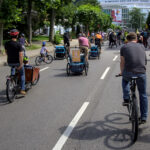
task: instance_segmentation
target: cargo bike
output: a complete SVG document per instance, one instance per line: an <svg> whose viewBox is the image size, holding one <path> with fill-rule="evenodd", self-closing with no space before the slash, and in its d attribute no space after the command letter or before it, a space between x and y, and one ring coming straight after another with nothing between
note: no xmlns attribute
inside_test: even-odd
<svg viewBox="0 0 150 150"><path fill-rule="evenodd" d="M10 75L6 77L6 93L7 99L11 104L19 93L19 92L21 88L21 83L20 74L16 67L14 67L15 69L15 75ZM25 68L25 90L27 91L29 89L33 86L37 84L40 78L40 71L39 73L40 69L39 68L30 66L23 67Z"/></svg>

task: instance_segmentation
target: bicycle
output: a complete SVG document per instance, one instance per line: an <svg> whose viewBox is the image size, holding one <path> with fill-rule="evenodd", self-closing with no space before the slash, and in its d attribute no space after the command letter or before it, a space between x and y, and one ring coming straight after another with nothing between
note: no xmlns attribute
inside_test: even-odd
<svg viewBox="0 0 150 150"><path fill-rule="evenodd" d="M41 65L42 62L46 62L44 63L48 64L52 63L53 59L53 58L50 54L46 53L47 54L43 57L44 56L37 56L35 60L35 64L38 66Z"/></svg>
<svg viewBox="0 0 150 150"><path fill-rule="evenodd" d="M7 100L11 103L13 102L16 96L19 92L21 89L21 83L19 71L18 72L17 67L15 67L15 75L12 75L6 76L6 94ZM39 80L40 76L39 72L39 68L33 68L32 70L30 69L25 69L25 75L29 72L27 71L31 71L28 73L31 73L31 74L28 74L30 75L26 77L25 85L25 89L28 90L33 84L33 86L37 84ZM32 74L31 78L30 76Z"/></svg>
<svg viewBox="0 0 150 150"><path fill-rule="evenodd" d="M133 143L137 141L139 130L139 107L136 95L136 80L139 78L137 77L133 77L126 79L129 80L130 88L130 99L128 105L126 105L127 107L127 109L129 113L129 120L131 121L132 125L132 135ZM122 75L116 75L116 77L120 77Z"/></svg>

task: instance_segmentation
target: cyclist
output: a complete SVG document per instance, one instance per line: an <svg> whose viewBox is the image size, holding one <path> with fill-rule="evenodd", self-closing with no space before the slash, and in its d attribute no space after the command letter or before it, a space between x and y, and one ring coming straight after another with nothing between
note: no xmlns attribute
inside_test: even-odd
<svg viewBox="0 0 150 150"><path fill-rule="evenodd" d="M85 59L88 65L88 48L92 47L91 46L90 42L89 41L87 37L86 39L86 35L83 33L84 34L80 34L79 37L78 41L79 43L80 51L82 51L85 55Z"/></svg>
<svg viewBox="0 0 150 150"><path fill-rule="evenodd" d="M11 40L7 42L6 41L5 48L7 56L7 60L8 64L11 68L11 75L15 75L15 68L16 66L18 71L19 71L21 78L21 89L20 94L24 95L26 94L25 89L25 74L23 62L23 50L21 45L18 41L17 43L18 34L19 36L19 31L16 29L14 29L10 31Z"/></svg>
<svg viewBox="0 0 150 150"><path fill-rule="evenodd" d="M44 40L42 43L42 47L40 51L41 57L44 58L45 61L45 57L48 52L49 52L46 47L46 42Z"/></svg>
<svg viewBox="0 0 150 150"><path fill-rule="evenodd" d="M25 45L26 43L28 47L29 45L25 38L25 35L23 33L20 35L19 42L22 46L24 52L24 56L26 56L26 52Z"/></svg>
<svg viewBox="0 0 150 150"><path fill-rule="evenodd" d="M138 31L137 33L137 43L143 44L143 35L142 37Z"/></svg>
<svg viewBox="0 0 150 150"><path fill-rule="evenodd" d="M95 46L96 44L99 48L101 53L101 45L102 35L98 32L95 37Z"/></svg>
<svg viewBox="0 0 150 150"><path fill-rule="evenodd" d="M64 45L67 51L68 55L70 52L70 43L69 36L68 32L65 32L63 37L64 39ZM66 47L67 47L68 48L66 48Z"/></svg>
<svg viewBox="0 0 150 150"><path fill-rule="evenodd" d="M132 32L127 35L127 37L128 43L123 46L120 51L120 64L121 74L123 77L122 81L123 95L123 100L124 98L123 106L128 105L130 99L129 92L130 91L129 87L129 83L128 78L133 77L138 77L137 80L136 80L139 93L140 104L141 118L141 123L145 123L147 119L148 113L148 100L146 92L146 66L145 68L146 55L144 46L141 44L137 43L137 35L133 32Z"/></svg>

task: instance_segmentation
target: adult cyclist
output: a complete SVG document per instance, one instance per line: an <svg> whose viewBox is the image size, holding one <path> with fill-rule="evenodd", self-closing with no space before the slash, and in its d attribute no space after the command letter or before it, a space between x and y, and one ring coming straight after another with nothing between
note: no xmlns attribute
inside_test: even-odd
<svg viewBox="0 0 150 150"><path fill-rule="evenodd" d="M16 29L14 29L10 31L11 40L7 42L6 41L5 48L7 56L7 60L8 64L11 68L11 75L15 75L16 67L19 72L21 77L21 89L20 94L24 95L26 94L25 89L25 74L23 60L23 50L21 45L18 41L17 43L18 34L19 36L19 31Z"/></svg>
<svg viewBox="0 0 150 150"><path fill-rule="evenodd" d="M69 33L67 32L65 32L63 37L64 41L64 45L67 51L67 54L71 53L70 52L70 46Z"/></svg>
<svg viewBox="0 0 150 150"><path fill-rule="evenodd" d="M84 33L83 34L79 34L79 39L78 39L80 50L81 51L84 53L86 62L88 65L88 48L92 47L91 46L91 45L88 39Z"/></svg>
<svg viewBox="0 0 150 150"><path fill-rule="evenodd" d="M120 64L121 74L123 77L122 81L123 97L124 100L123 105L128 105L130 99L130 95L129 82L128 78L133 77L138 77L136 81L138 90L139 92L140 105L141 119L141 123L146 123L146 122L148 115L148 100L146 92L146 69L145 65L146 57L144 45L137 43L137 35L133 32L132 32L127 35L127 37L128 43L123 46L120 51Z"/></svg>

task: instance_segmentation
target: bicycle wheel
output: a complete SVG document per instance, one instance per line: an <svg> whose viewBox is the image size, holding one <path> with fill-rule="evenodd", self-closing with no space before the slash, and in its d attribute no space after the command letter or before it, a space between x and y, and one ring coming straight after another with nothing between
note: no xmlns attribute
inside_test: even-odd
<svg viewBox="0 0 150 150"><path fill-rule="evenodd" d="M85 71L85 75L87 76L88 74L88 70L89 64L87 62L85 65L85 69L84 67Z"/></svg>
<svg viewBox="0 0 150 150"><path fill-rule="evenodd" d="M132 100L131 115L132 130L132 136L133 142L137 142L136 141L138 137L139 122L138 111L138 105L136 97L133 97Z"/></svg>
<svg viewBox="0 0 150 150"><path fill-rule="evenodd" d="M14 80L12 79L7 79L6 86L6 92L7 100L11 103L14 101L16 93L15 85L16 85Z"/></svg>
<svg viewBox="0 0 150 150"><path fill-rule="evenodd" d="M37 56L35 60L35 64L38 66L42 63L42 59L41 56Z"/></svg>
<svg viewBox="0 0 150 150"><path fill-rule="evenodd" d="M66 71L68 76L70 76L71 71L70 68L70 63L67 63Z"/></svg>
<svg viewBox="0 0 150 150"><path fill-rule="evenodd" d="M48 55L47 54L45 63L49 64L52 63L53 59L54 58L50 55Z"/></svg>

